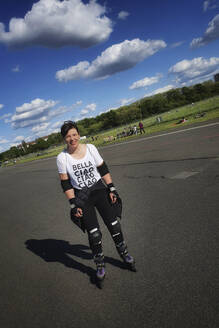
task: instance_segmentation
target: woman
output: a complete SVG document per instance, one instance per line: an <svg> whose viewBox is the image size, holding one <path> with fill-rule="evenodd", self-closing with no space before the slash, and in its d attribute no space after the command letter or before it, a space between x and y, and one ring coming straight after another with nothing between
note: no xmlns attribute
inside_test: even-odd
<svg viewBox="0 0 219 328"><path fill-rule="evenodd" d="M98 222L95 208L98 210L113 239L119 254L123 260L132 271L136 271L133 257L128 252L123 236L120 223L118 219L118 209L121 213L121 200L112 182L112 179L107 166L103 160L95 146L91 144L80 144L80 135L77 125L71 121L65 121L61 128L61 133L68 148L61 152L57 157L57 165L63 190L69 201L71 208L72 221L80 221L82 229L87 231L89 243L97 269L96 275L99 281L103 280L105 276L105 269L104 258L101 239L102 236Z"/></svg>

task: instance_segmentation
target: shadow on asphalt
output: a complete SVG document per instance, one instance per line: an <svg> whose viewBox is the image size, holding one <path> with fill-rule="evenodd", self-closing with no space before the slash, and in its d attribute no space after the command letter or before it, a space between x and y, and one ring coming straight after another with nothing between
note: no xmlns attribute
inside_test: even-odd
<svg viewBox="0 0 219 328"><path fill-rule="evenodd" d="M25 245L27 249L40 257L47 262L57 262L61 263L67 267L80 271L88 275L91 283L97 285L96 278L95 280L96 275L96 271L92 268L81 263L72 258L70 255L80 258L92 261L93 257L88 246L79 244L72 245L68 242L63 240L49 239L38 240L34 239L30 239L25 242ZM105 262L120 268L122 269L126 269L125 265L122 261L106 256L105 258Z"/></svg>

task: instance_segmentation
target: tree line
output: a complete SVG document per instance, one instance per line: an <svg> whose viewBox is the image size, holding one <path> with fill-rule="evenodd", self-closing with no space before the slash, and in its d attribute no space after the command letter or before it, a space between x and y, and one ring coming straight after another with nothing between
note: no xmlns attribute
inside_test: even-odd
<svg viewBox="0 0 219 328"><path fill-rule="evenodd" d="M82 135L94 135L104 130L127 124L141 120L157 114L161 114L172 109L193 103L219 95L219 82L210 81L203 82L190 87L184 87L170 90L164 93L144 98L127 106L123 106L115 110L111 110L94 118L86 118L78 122L79 127Z"/></svg>
<svg viewBox="0 0 219 328"><path fill-rule="evenodd" d="M193 103L219 95L219 82L210 80L188 87L184 87L170 90L164 93L155 95L150 97L146 97L129 105L120 107L120 108L103 113L93 118L86 118L77 122L81 136L85 135L90 136L95 135L105 130L123 125L129 124L136 121L144 119L157 114L161 114L172 109ZM34 144L29 145L23 141L22 143L22 147L19 148L15 146L0 154L0 161L4 161L12 159L31 153L41 151L50 147L53 145L59 145L62 141L62 137L60 133L54 133L49 136L47 142L42 138L37 139Z"/></svg>
<svg viewBox="0 0 219 328"><path fill-rule="evenodd" d="M33 143L27 143L24 141L22 141L21 145L17 146L13 146L8 150L4 152L0 153L0 161L5 161L17 158L32 153L37 153L49 148L49 147L53 146L58 145L62 142L63 142L63 137L62 139L61 133L54 133L50 135L49 135L47 140L42 139L44 138L39 138Z"/></svg>

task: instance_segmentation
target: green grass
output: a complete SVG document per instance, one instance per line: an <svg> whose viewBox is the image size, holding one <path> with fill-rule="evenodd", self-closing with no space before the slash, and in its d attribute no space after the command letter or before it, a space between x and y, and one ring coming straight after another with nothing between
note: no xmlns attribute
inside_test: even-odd
<svg viewBox="0 0 219 328"><path fill-rule="evenodd" d="M219 118L219 96L202 101L198 102L192 105L189 105L174 109L165 113L152 116L152 117L142 120L146 131L146 135L152 134L152 133L164 131L175 128L211 120L214 119ZM115 143L136 138L145 137L145 133L144 135L131 136L123 138L110 142L104 142L104 138L107 136L112 136L116 137L117 134L122 132L125 126L121 126L121 127L103 132L99 137L97 141L91 142L98 146ZM176 124L183 117L187 118L187 122L182 124ZM204 117L196 118L196 115L206 112ZM139 121L126 125L129 126L138 125ZM158 124L157 120L158 116L162 118L162 122Z"/></svg>
<svg viewBox="0 0 219 328"><path fill-rule="evenodd" d="M53 157L55 156L63 150L65 146L63 145L50 149L45 150L47 151L40 152L40 154L38 157L36 153L33 153L16 159L16 164L20 163L24 163L33 161L37 160L42 159ZM6 166L12 165L15 163L10 163Z"/></svg>
<svg viewBox="0 0 219 328"><path fill-rule="evenodd" d="M122 142L126 140L131 140L137 138L145 137L145 135L149 135L153 133L164 131L179 127L212 120L218 118L219 118L219 96L217 96L212 98L189 105L178 108L165 113L156 115L146 119L142 120L145 128L146 134L134 136L125 137L109 142L105 142L104 140L107 136L111 136L116 137L117 134L122 132L125 127L134 126L135 123L138 126L139 121L113 129L103 132L98 134L98 139L94 141L90 138L85 140L86 143L92 143L97 146L102 146L114 143ZM59 146L55 147L54 146L40 153L40 155L34 154L30 154L17 159L16 163L23 163L32 161L40 159L48 158L57 156L65 147L64 144ZM187 118L187 122L182 124L175 124L183 117ZM196 118L196 115L206 112L205 113L204 117ZM157 117L161 117L163 122L159 123L157 122ZM15 164L11 162L7 164L7 166Z"/></svg>

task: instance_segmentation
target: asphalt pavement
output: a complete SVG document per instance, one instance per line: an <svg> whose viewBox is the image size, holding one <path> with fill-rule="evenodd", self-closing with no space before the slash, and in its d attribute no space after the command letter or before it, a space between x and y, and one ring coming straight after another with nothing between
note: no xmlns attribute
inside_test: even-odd
<svg viewBox="0 0 219 328"><path fill-rule="evenodd" d="M0 324L2 328L120 328L215 328L219 327L218 294L218 283L219 173L219 123L205 124L167 133L160 133L138 140L101 148L100 152L108 164L115 184L123 200L124 208L121 222L130 253L136 258L137 273L131 272L125 268L116 251L108 231L100 219L106 263L107 276L102 290L97 287L93 279L95 268L88 245L87 236L78 230L69 220L69 205L60 187L55 158L0 169L0 198L1 218L0 223L1 245L1 269Z"/></svg>

